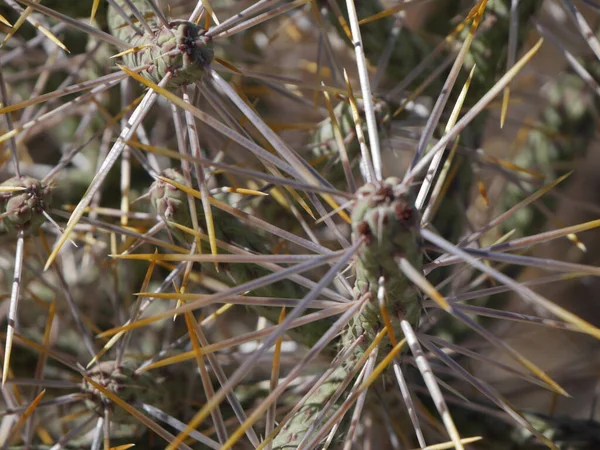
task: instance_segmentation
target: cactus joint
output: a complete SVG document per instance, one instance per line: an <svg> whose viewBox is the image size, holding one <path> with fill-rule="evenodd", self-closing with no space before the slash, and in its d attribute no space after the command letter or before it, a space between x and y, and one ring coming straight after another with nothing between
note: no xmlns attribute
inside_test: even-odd
<svg viewBox="0 0 600 450"><path fill-rule="evenodd" d="M14 234L22 230L26 235L36 230L44 223L46 219L43 213L49 207L51 190L49 186L34 178L26 176L13 177L1 183L0 186L4 188L16 188L11 192L0 192L0 233Z"/></svg>

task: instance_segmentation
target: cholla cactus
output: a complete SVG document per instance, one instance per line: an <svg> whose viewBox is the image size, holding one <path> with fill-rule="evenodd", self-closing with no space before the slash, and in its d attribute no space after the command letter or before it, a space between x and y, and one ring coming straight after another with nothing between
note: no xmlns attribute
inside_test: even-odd
<svg viewBox="0 0 600 450"><path fill-rule="evenodd" d="M136 373L136 364L130 359L119 364L115 361L107 361L99 363L87 372L87 377L124 401L132 405L148 404L159 408L168 410L171 395L162 385L165 380L149 373ZM82 391L86 398L85 403L86 407L101 417L109 417L111 421L117 424L139 424L138 420L122 408L113 404L112 400L94 386L86 378L82 382ZM109 409L108 415L106 409Z"/></svg>
<svg viewBox="0 0 600 450"><path fill-rule="evenodd" d="M599 103L596 94L590 91L586 82L578 75L571 70L558 75L556 79L546 85L543 94L543 98L547 105L536 122L532 124L526 141L515 158L515 163L536 173L543 174L545 182L553 180L565 174L572 163L585 156L596 132L595 122L597 117L596 109ZM520 211L503 226L506 231L513 229L524 236L530 231L542 227L548 217L548 209L537 207ZM525 197L524 193L531 192L540 186L542 180L513 180L508 183L502 199L505 208L520 201ZM597 60L589 60L582 66L590 73L598 77L600 64ZM545 201L546 206L550 203Z"/></svg>
<svg viewBox="0 0 600 450"><path fill-rule="evenodd" d="M18 177L18 176L9 179L0 184L6 190L0 191L0 233L5 233L11 235L15 235L17 231L23 231L27 234L34 232L47 220L44 213L50 207L51 197L51 188L40 181L31 177L24 176Z"/></svg>
<svg viewBox="0 0 600 450"><path fill-rule="evenodd" d="M406 257L416 269L422 267L422 255L419 245L419 215L406 185L397 178L389 178L381 182L365 185L358 190L356 203L353 208L352 216L353 230L352 237L354 241L364 240L365 244L360 250L356 267L356 276L355 289L358 295L369 294L372 299L360 316L357 326L356 337L366 331L371 339L375 337L373 331L380 328L382 318L380 317L381 303L389 311L394 333L401 336L400 320L406 320L416 325L421 314L421 309L418 299L418 294L399 268L399 260ZM385 285L384 298L380 299L380 288Z"/></svg>
<svg viewBox="0 0 600 450"><path fill-rule="evenodd" d="M150 199L154 209L166 223L172 233L179 241L184 243L193 241L193 236L185 233L173 225L173 223L179 224L189 228L191 224L190 210L187 195L173 185L161 180L156 180L149 189ZM167 169L162 173L165 177L185 185L187 181L179 171L172 169Z"/></svg>
<svg viewBox="0 0 600 450"><path fill-rule="evenodd" d="M340 160L340 152L336 138L336 129L330 117L319 123L318 127L311 139L311 151L308 158L313 162L314 167L322 173L327 174L327 178L330 183L340 189L344 189L344 175L343 166ZM360 155L360 146L356 131L356 126L349 101L342 101L332 110L334 115L340 135L346 144L346 151L350 164L354 166ZM374 105L380 138L385 139L390 126L390 107L387 102L380 100ZM361 115L363 134L366 134L366 125L364 121L363 101L359 101L357 106Z"/></svg>
<svg viewBox="0 0 600 450"><path fill-rule="evenodd" d="M142 447L239 449L387 448L432 446L463 448L482 434L482 448L508 448L530 440L496 433L502 426L467 416L469 407L526 430L545 446L553 446L534 416L522 415L495 387L473 375L465 358L556 394L566 393L559 383L570 371L548 373L476 317L487 315L600 337L600 330L510 276L503 264L519 264L561 271L535 283L581 275L600 275L598 267L520 255L522 248L562 236L573 229L538 235L485 248L488 228L502 224L502 215L483 224L469 223L471 209L481 209L471 198L468 181L433 215L428 190L443 198L449 186L436 180L446 157L456 150L464 159L460 181L470 180L472 168L488 167L504 175L507 167L486 159L487 108L506 90L514 74L526 66L541 44L521 50L528 22L542 3L499 0L437 3L435 26L421 28L404 22L403 4L386 12L382 1L254 2L244 9L239 2L111 1L105 19L111 34L55 13L53 3L4 0L0 13L17 26L27 19L45 32L30 40L28 24L6 41L7 52L0 55L0 97L2 115L0 142L14 155L2 172L36 174L42 181L22 177L1 199L5 237L17 244L2 247L3 291L11 291L3 372L3 407L0 446L100 448ZM65 172L95 174L76 209L52 210L60 224L35 239L24 239L43 219L33 213L48 209L49 185L65 183ZM508 290L556 317L549 319L473 302ZM418 105L434 104L404 131L392 101L406 106L418 95L433 96ZM52 126L61 132L56 155L40 155L44 146L26 145ZM354 61L332 31L340 13L351 27L338 36L353 44ZM339 134L318 99L322 90L335 105ZM288 207L266 211L265 202L242 198L266 193ZM246 76L269 94L257 99L237 77ZM37 50L53 33L73 51L70 56L51 43ZM262 115L287 125L295 131L278 133ZM120 67L100 51L99 41L122 59ZM348 144L349 166L341 165L339 139ZM510 363L489 358L484 344L497 349ZM392 164L391 150L411 160L410 165ZM361 112L353 118L347 100L355 97ZM163 365L180 371L184 377L163 374ZM148 191L151 204L132 201ZM444 37L461 22L462 33ZM21 352L9 358L12 340ZM360 153L356 133L366 135ZM16 310L18 298L32 308ZM590 102L580 116L589 119ZM446 322L461 323L460 333ZM459 88L469 73L471 85Z"/></svg>
<svg viewBox="0 0 600 450"><path fill-rule="evenodd" d="M142 72L144 77L158 84L167 73L173 73L173 78L164 86L170 90L202 79L205 69L212 61L214 54L211 39L204 36L206 30L190 21L178 21L165 24L160 22L155 16L155 11L143 1L137 1L136 6L142 16L150 19L145 24L151 29L152 33L136 32L119 13L115 8L109 8L108 17L108 24L113 34L138 50L124 54L124 61L129 67L150 66ZM125 6L125 1L118 1L114 3L123 10ZM133 15L129 19L136 19Z"/></svg>

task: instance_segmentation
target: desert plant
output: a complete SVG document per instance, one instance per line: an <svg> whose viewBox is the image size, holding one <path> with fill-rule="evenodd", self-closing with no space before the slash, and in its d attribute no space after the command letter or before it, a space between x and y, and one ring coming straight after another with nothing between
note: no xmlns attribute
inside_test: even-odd
<svg viewBox="0 0 600 450"><path fill-rule="evenodd" d="M470 361L547 392L548 399L568 394L554 373L548 373L504 338L485 318L492 317L600 338L594 318L580 317L534 290L532 285L600 274L599 267L524 254L529 247L566 237L582 248L582 233L598 226L597 220L567 227L554 221L508 221L536 209L539 197L554 195L566 175L553 169L558 159L536 166L488 153L490 128L519 125L510 99L536 97L539 85L521 90L517 76L528 70L549 40L556 40L572 69L552 80L557 90L542 117L548 125L535 130L544 144L538 151L553 158L547 146L570 143L560 162L572 162L593 139L598 44L584 15L568 0L562 2L573 32L581 33L593 60L582 65L545 26L546 42L526 41L543 1L436 1L421 25L410 21L413 2L259 1L255 2L119 0L81 2L2 0L0 8L4 46L0 54L1 148L0 225L7 325L3 355L1 445L5 448L294 448L537 448L592 448L597 440L596 422L544 414L537 407L519 408L492 383L468 369ZM491 296L510 292L538 312L499 306ZM550 270L551 275L521 282L515 265ZM487 194L487 172L515 187ZM537 136L532 133L520 148L525 155ZM544 218L554 219L550 204L543 206ZM487 357L493 348L507 361ZM494 100L502 111L493 118ZM542 233L542 222L555 229Z"/></svg>

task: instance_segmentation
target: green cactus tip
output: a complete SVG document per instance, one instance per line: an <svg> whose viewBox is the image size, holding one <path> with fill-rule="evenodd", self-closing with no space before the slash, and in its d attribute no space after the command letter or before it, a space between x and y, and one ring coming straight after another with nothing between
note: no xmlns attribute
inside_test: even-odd
<svg viewBox="0 0 600 450"><path fill-rule="evenodd" d="M51 191L50 187L41 181L31 177L25 176L11 178L1 183L0 187L3 188L0 192L0 233L15 234L19 231L23 231L27 234L36 230L45 222L46 218L43 213L50 205L51 198L50 197Z"/></svg>
<svg viewBox="0 0 600 450"><path fill-rule="evenodd" d="M137 365L134 361L128 360L117 366L116 361L107 361L98 364L87 373L87 377L114 394L122 400L132 406L136 403L146 403L165 408L168 402L168 391L157 386L163 381L148 372L137 374L135 370ZM122 424L139 424L138 420L122 408L117 406L103 393L88 381L84 379L81 386L82 391L87 397L85 401L86 407L103 418L106 408L110 408L110 418L111 422Z"/></svg>

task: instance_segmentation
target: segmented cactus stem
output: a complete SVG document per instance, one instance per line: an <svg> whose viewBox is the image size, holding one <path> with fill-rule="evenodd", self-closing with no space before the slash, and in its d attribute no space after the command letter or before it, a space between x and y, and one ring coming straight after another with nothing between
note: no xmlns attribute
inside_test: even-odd
<svg viewBox="0 0 600 450"><path fill-rule="evenodd" d="M399 258L405 258L416 268L421 268L422 262L418 230L419 218L408 188L400 179L392 177L383 181L365 185L359 189L352 213L352 242L364 241L358 253L355 269L355 298L368 294L370 299L362 310L353 319L340 338L340 343L344 348L361 336L366 337L364 346L359 346L350 360L336 369L311 396L274 439L274 449L279 450L296 448L325 405L340 386L352 380L352 363L365 356L364 350L387 324L381 313L382 307L386 310L394 337L399 338L403 335L400 321L407 320L416 327L421 314L421 308L417 291L399 268ZM380 344L382 355L391 349L393 343L388 334ZM335 413L336 406L328 411L325 421Z"/></svg>

